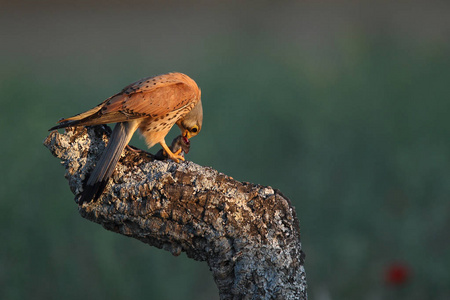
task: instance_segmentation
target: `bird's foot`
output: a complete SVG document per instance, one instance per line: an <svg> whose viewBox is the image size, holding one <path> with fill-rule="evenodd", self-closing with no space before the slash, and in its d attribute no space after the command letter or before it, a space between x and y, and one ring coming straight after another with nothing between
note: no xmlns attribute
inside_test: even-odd
<svg viewBox="0 0 450 300"><path fill-rule="evenodd" d="M185 160L184 156L180 154L183 149L181 147L175 151L175 153L166 145L164 141L160 142L160 143L163 148L163 149L167 155L167 157L171 159L177 163L179 163L179 160L185 161Z"/></svg>
<svg viewBox="0 0 450 300"><path fill-rule="evenodd" d="M179 163L179 160L185 161L185 159L183 155L174 153L169 154L168 152L168 157L177 163ZM182 151L178 151L176 152L180 152Z"/></svg>

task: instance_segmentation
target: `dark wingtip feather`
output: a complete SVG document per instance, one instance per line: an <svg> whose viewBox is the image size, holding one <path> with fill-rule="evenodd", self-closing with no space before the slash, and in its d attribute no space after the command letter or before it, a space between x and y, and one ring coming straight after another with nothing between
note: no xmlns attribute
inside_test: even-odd
<svg viewBox="0 0 450 300"><path fill-rule="evenodd" d="M68 127L75 126L81 122L77 120L78 121L68 121L62 122L59 124L49 129L49 131L50 131L54 130Z"/></svg>
<svg viewBox="0 0 450 300"><path fill-rule="evenodd" d="M58 125L57 125L49 129L48 131L51 131L65 127L60 124Z"/></svg>

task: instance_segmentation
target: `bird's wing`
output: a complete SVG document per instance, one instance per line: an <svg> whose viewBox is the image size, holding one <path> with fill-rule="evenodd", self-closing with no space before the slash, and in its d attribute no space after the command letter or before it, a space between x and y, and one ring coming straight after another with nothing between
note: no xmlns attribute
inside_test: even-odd
<svg viewBox="0 0 450 300"><path fill-rule="evenodd" d="M105 113L119 110L127 115L136 115L139 117L145 116L154 118L180 109L198 101L199 97L199 90L195 82L184 74L176 73L171 73L155 77L145 78L128 86L122 91L123 99L113 99L105 110Z"/></svg>
<svg viewBox="0 0 450 300"><path fill-rule="evenodd" d="M121 122L125 122L134 119L148 117L156 118L180 109L198 101L200 91L194 81L184 74L178 73L171 73L158 76L145 78L133 83L126 87L119 93L107 99L97 106L92 109L80 114L59 121L60 125L55 126L51 130L70 126L93 125Z"/></svg>

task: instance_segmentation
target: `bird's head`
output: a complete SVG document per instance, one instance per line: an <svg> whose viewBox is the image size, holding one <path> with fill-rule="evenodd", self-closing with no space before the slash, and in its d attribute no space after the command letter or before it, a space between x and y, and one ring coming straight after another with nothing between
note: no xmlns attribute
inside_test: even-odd
<svg viewBox="0 0 450 300"><path fill-rule="evenodd" d="M184 138L189 139L197 135L201 131L203 118L203 113L201 99L192 110L176 123L180 129Z"/></svg>

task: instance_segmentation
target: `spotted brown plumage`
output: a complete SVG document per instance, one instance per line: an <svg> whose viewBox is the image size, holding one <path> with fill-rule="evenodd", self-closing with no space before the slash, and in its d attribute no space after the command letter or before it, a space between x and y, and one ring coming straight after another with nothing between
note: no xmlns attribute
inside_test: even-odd
<svg viewBox="0 0 450 300"><path fill-rule="evenodd" d="M168 157L177 162L185 158L178 153L173 153L165 143L165 137L175 123L182 132L182 136L189 139L199 133L202 126L203 114L201 100L201 92L194 80L182 73L170 73L142 79L125 87L122 91L104 101L95 107L83 113L61 120L58 125L49 130L75 126L81 126L117 123L113 131L109 142L105 150L88 179L78 204L97 199L101 194L114 170L123 150L130 140L137 128L145 139L149 148L158 143L162 146Z"/></svg>

